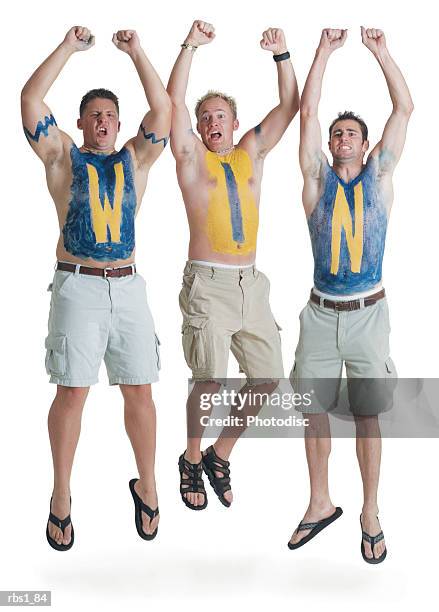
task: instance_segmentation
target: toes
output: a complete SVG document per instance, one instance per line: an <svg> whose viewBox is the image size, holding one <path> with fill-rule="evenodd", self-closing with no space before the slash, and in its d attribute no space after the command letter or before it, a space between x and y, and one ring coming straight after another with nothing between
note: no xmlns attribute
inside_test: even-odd
<svg viewBox="0 0 439 612"><path fill-rule="evenodd" d="M65 530L64 536L62 540L62 544L67 545L70 543L71 539L71 525L69 525Z"/></svg>
<svg viewBox="0 0 439 612"><path fill-rule="evenodd" d="M233 500L233 495L231 490L229 490L225 492L224 495L225 500L227 500L230 504Z"/></svg>
<svg viewBox="0 0 439 612"><path fill-rule="evenodd" d="M385 548L385 545L384 540L381 540L374 548L374 556L375 558L379 558L383 553Z"/></svg>
<svg viewBox="0 0 439 612"><path fill-rule="evenodd" d="M62 533L60 529L56 527L51 523L49 523L49 534L52 539L58 544L62 544Z"/></svg>
<svg viewBox="0 0 439 612"><path fill-rule="evenodd" d="M373 555L370 543L364 541L364 546L365 556L370 559L373 558Z"/></svg>
<svg viewBox="0 0 439 612"><path fill-rule="evenodd" d="M159 521L159 515L150 520L149 516L142 512L142 525L144 533L150 535L154 532L158 525Z"/></svg>

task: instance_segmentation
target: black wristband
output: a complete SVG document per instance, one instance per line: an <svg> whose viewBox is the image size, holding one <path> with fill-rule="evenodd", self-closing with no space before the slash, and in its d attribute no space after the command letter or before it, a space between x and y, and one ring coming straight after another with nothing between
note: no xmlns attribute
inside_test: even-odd
<svg viewBox="0 0 439 612"><path fill-rule="evenodd" d="M285 51L287 52L277 55L273 55L273 60L276 62L278 62L289 59L290 58L290 54L289 51Z"/></svg>

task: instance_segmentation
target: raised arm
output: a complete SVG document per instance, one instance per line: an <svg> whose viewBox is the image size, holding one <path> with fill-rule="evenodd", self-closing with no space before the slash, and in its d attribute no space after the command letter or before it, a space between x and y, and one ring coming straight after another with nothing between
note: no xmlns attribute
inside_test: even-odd
<svg viewBox="0 0 439 612"><path fill-rule="evenodd" d="M386 123L381 139L371 152L371 156L377 159L381 173L392 173L402 153L405 141L408 122L414 107L408 87L400 70L391 56L387 48L384 33L378 29L367 29L361 27L362 42L372 53L378 62L384 74L393 106L392 111Z"/></svg>
<svg viewBox="0 0 439 612"><path fill-rule="evenodd" d="M311 213L318 200L323 167L326 162L326 157L322 150L322 140L321 129L318 117L318 109L320 101L323 77L328 60L333 51L343 46L347 36L347 30L333 29L324 29L309 73L303 91L300 106L300 134L299 161L304 179L303 202L307 216Z"/></svg>
<svg viewBox="0 0 439 612"><path fill-rule="evenodd" d="M278 77L279 104L270 111L260 124L245 134L241 140L240 145L249 150L257 157L262 158L277 144L299 109L300 100L296 77L289 56L283 31L279 28L270 28L263 32L260 44L263 49L272 52L276 62Z"/></svg>
<svg viewBox="0 0 439 612"><path fill-rule="evenodd" d="M172 104L171 148L176 161L193 161L196 147L200 145L200 141L193 132L189 112L187 108L185 99L193 54L198 47L212 41L215 36L214 29L211 24L199 20L194 22L178 56L170 76L167 88Z"/></svg>
<svg viewBox="0 0 439 612"><path fill-rule="evenodd" d="M45 102L44 98L55 81L69 58L75 52L90 49L94 44L94 38L86 27L74 26L67 33L63 41L32 75L25 85L21 93L21 108L24 132L34 151L47 167L55 165L61 161L67 148L65 145L71 142L71 138L59 130L52 112Z"/></svg>
<svg viewBox="0 0 439 612"><path fill-rule="evenodd" d="M125 146L131 149L138 167L148 170L159 156L168 142L171 122L171 104L167 93L158 75L149 61L141 46L137 33L133 30L121 30L113 35L113 42L117 48L129 55L135 67L141 81L150 110L144 116L136 136L128 141Z"/></svg>

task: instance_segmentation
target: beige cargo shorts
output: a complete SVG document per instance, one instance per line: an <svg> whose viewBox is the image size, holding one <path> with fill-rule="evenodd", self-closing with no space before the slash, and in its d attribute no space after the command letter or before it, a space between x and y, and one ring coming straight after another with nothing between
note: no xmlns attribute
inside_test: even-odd
<svg viewBox="0 0 439 612"><path fill-rule="evenodd" d="M227 376L229 353L230 349L238 362L241 372L245 373L249 384L256 384L263 380L276 380L283 377L283 368L279 327L274 318L269 305L269 291L270 285L267 277L253 266L240 269L223 268L188 262L184 268L183 285L179 298L180 307L183 316L182 339L184 354L188 366L192 371L193 379L199 381L216 380L223 381Z"/></svg>
<svg viewBox="0 0 439 612"><path fill-rule="evenodd" d="M290 380L295 392L303 394L312 393L312 403L307 407L302 405L298 410L308 413L321 413L336 410L339 397L343 365L345 365L350 409L352 414L362 416L375 415L390 409L397 376L395 367L390 355L389 341L390 327L387 299L383 297L373 305L350 311L336 311L309 301L300 314L300 335L295 355L295 362L290 375Z"/></svg>

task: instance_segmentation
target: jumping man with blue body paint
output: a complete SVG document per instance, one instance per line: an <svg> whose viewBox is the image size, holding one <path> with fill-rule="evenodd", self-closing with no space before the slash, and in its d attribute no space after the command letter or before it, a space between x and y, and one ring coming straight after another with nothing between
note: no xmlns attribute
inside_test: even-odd
<svg viewBox="0 0 439 612"><path fill-rule="evenodd" d="M75 52L89 50L94 44L94 38L87 28L76 26L68 31L63 41L35 72L23 88L21 97L24 131L32 148L45 165L48 188L56 206L60 230L56 253L58 261L53 283L48 336L46 340L46 368L57 388L48 421L54 468L54 485L46 534L49 544L57 550L68 550L73 545L74 535L70 517L70 477L80 430L82 411L90 385L96 383L100 362L105 358L110 384L119 384L125 403L125 426L134 451L140 477L129 482L135 503L137 531L142 538L151 539L157 533L158 513L154 471L155 443L155 411L150 384L158 379L159 351L153 320L146 301L144 280L136 273L134 261L135 242L134 223L146 186L149 170L166 146L170 129L171 107L168 95L143 50L136 32L123 29L112 36L115 46L130 56L137 71L150 107L136 135L117 152L115 146L120 125L118 99L112 92L104 89L91 90L82 99L77 126L83 133L84 144L78 148L70 137L60 130L44 98L67 61Z"/></svg>
<svg viewBox="0 0 439 612"><path fill-rule="evenodd" d="M329 148L333 161L331 166L322 150L322 139L318 111L323 77L328 59L334 50L344 45L347 30L324 30L302 95L301 113L300 163L304 179L303 202L308 222L314 258L314 285L309 302L300 315L300 336L291 378L294 388L299 391L306 380L325 379L325 392L306 414L310 424L304 433L311 487L311 495L308 509L288 544L291 549L299 548L342 514L342 510L331 503L328 486L328 461L331 445L328 411L336 405L343 362L346 366L350 405L356 423L357 453L363 484L364 497L361 518L362 531L361 552L366 563L381 563L386 557L386 548L378 517L377 493L380 467L381 443L378 415L385 407L377 404L380 398L386 401L386 394L369 393L364 397L357 392L366 381L371 389L386 389L386 379L396 376L389 352L389 325L387 304L382 284L382 265L387 225L393 198L392 175L403 149L408 122L413 108L411 97L403 76L388 51L384 34L381 30L361 28L362 42L373 54L384 73L393 107L380 140L363 163L369 145L366 123L352 112L340 113L329 128Z"/></svg>
<svg viewBox="0 0 439 612"><path fill-rule="evenodd" d="M270 28L263 33L260 47L273 53L277 68L280 101L257 127L246 132L235 147L232 135L239 125L235 101L221 92L209 92L199 100L195 111L200 139L193 132L185 98L193 54L196 48L212 41L215 35L213 25L196 20L183 44L169 80L168 89L173 105L171 148L176 160L177 174L185 205L190 229L189 260L186 264L180 301L183 318L183 347L186 360L196 382L187 403L188 431L187 449L179 459L181 500L192 510L205 509L207 498L202 479L203 467L221 503L229 507L232 499L228 458L241 430L226 428L216 443L201 455L200 448L202 430L197 425L201 393L216 393L227 374L228 355L231 350L250 384L263 394L272 391L283 374L279 331L270 309L268 279L255 268L259 200L265 157L278 142L298 110L299 98L297 85L282 29Z"/></svg>

